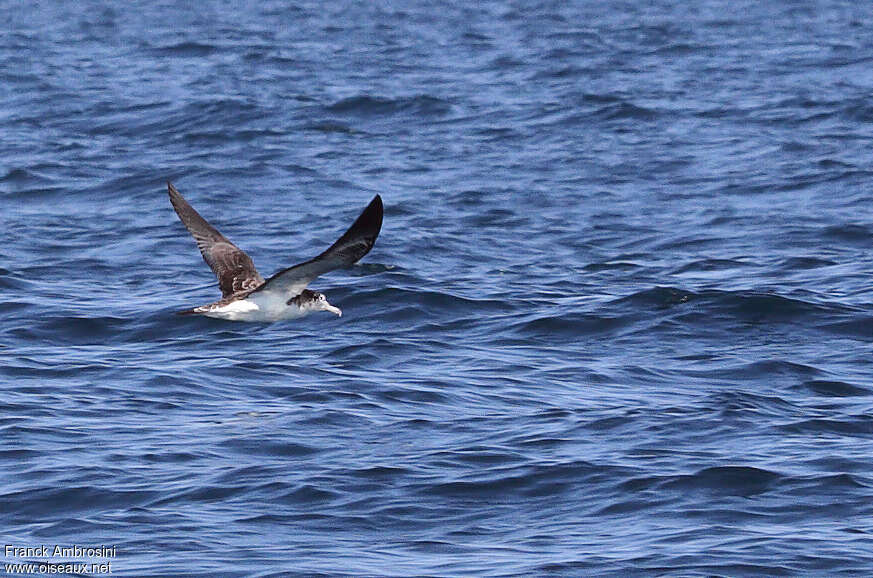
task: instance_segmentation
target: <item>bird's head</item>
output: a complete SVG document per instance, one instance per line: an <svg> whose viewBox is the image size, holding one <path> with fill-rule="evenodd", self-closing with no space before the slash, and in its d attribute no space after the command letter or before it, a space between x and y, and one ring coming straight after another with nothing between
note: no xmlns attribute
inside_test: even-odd
<svg viewBox="0 0 873 578"><path fill-rule="evenodd" d="M309 311L329 311L341 317L342 311L338 308L330 304L321 292L304 289L300 294L288 300L287 305L296 305L301 309Z"/></svg>
<svg viewBox="0 0 873 578"><path fill-rule="evenodd" d="M316 310L327 311L331 312L335 314L339 317L341 317L342 313L341 309L330 304L327 299L321 292L315 292L315 306Z"/></svg>

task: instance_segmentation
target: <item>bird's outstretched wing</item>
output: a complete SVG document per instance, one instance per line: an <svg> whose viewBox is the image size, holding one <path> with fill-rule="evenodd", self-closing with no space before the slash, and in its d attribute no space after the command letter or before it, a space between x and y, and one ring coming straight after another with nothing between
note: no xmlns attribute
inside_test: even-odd
<svg viewBox="0 0 873 578"><path fill-rule="evenodd" d="M317 277L335 269L352 265L368 253L373 247L381 229L383 217L383 204L380 196L376 195L348 230L328 249L313 259L278 272L255 291L275 291L283 295L286 300L298 295Z"/></svg>
<svg viewBox="0 0 873 578"><path fill-rule="evenodd" d="M262 285L264 281L257 271L250 257L209 224L181 195L169 181L168 188L170 200L179 218L194 238L206 263L210 266L217 278L223 299L237 293L251 291Z"/></svg>

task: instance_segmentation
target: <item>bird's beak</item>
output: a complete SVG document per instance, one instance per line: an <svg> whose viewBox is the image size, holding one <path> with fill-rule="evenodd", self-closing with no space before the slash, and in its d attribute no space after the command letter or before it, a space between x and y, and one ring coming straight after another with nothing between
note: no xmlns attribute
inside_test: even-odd
<svg viewBox="0 0 873 578"><path fill-rule="evenodd" d="M325 305L325 310L334 313L339 317L343 316L342 315L342 310L337 307L328 304Z"/></svg>

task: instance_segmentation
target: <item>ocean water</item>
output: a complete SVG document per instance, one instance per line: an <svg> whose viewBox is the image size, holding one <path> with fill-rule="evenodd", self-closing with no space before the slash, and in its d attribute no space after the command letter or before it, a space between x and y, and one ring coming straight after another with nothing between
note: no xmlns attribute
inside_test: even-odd
<svg viewBox="0 0 873 578"><path fill-rule="evenodd" d="M0 537L5 545L115 547L115 557L3 555L6 563L110 562L114 574L126 576L553 576L873 575L873 255L872 251L873 11L850 1L740 2L299 2L224 3L205 0L185 7L173 2L0 2L0 312ZM354 267L326 275L312 285L345 311L274 324L247 324L173 315L219 297L214 278L167 201L167 179L228 237L250 253L263 276L313 256L335 241L376 192L385 200L384 228L374 250Z"/></svg>

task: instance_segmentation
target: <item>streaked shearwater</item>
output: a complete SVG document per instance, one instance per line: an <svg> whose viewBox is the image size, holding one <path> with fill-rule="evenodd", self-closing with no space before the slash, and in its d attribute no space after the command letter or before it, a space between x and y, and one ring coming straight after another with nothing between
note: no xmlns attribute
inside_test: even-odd
<svg viewBox="0 0 873 578"><path fill-rule="evenodd" d="M167 182L170 200L179 218L194 238L205 261L216 275L223 298L214 303L179 312L179 314L200 314L211 317L236 321L274 321L298 318L314 311L329 311L341 317L342 311L330 304L322 293L307 289L308 285L319 276L335 269L354 264L371 250L379 234L383 218L383 204L380 196L376 195L348 230L328 249L313 259L280 271L265 281L257 271L250 257L231 242L205 220L181 195L172 184Z"/></svg>

